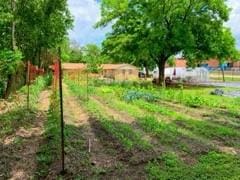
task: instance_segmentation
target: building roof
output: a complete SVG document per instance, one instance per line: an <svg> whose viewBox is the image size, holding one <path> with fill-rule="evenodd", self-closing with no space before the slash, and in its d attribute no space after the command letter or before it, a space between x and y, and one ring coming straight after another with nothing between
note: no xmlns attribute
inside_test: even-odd
<svg viewBox="0 0 240 180"><path fill-rule="evenodd" d="M176 67L187 67L187 61L184 59L176 59L175 63Z"/></svg>
<svg viewBox="0 0 240 180"><path fill-rule="evenodd" d="M176 58L174 64L175 62L175 67L177 67L186 68L187 67L187 63L186 59L182 58ZM169 64L166 63L165 67L169 67Z"/></svg>
<svg viewBox="0 0 240 180"><path fill-rule="evenodd" d="M107 70L122 69L138 69L138 68L132 65L128 64L102 64L101 66L103 70ZM82 70L86 69L86 64L82 63L63 63L62 65L62 69L65 70L77 70L82 69Z"/></svg>
<svg viewBox="0 0 240 180"><path fill-rule="evenodd" d="M62 65L62 69L65 70L70 70L85 69L86 67L86 65L82 63L63 63Z"/></svg>
<svg viewBox="0 0 240 180"><path fill-rule="evenodd" d="M139 69L137 67L130 64L103 64L102 67L103 70L107 70L122 69Z"/></svg>

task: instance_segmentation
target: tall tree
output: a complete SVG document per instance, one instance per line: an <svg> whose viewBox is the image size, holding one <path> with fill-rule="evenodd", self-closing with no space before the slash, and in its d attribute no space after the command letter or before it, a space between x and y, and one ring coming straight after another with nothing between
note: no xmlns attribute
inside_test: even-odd
<svg viewBox="0 0 240 180"><path fill-rule="evenodd" d="M165 64L169 57L181 53L186 57L192 57L196 54L199 59L202 59L214 56L215 52L212 47L218 39L222 36L221 32L223 28L223 23L228 20L229 13L229 9L225 3L225 0L164 0L162 1L156 0L101 0L102 18L96 27L105 26L110 23L113 24L112 28L112 32L107 35L107 40L119 37L127 39L127 41L119 43L130 43L135 45L137 50L144 46L149 50L150 60L155 62L159 69L159 84L164 83L164 72Z"/></svg>
<svg viewBox="0 0 240 180"><path fill-rule="evenodd" d="M19 70L24 68L22 58L26 60L31 60L33 64L37 65L40 67L47 67L49 62L45 62L45 58L42 58L43 54L51 52L64 40L68 30L72 25L72 18L68 9L67 0L5 0L0 2L0 77L0 92L1 90L0 98L4 93L6 98L9 95L14 83L16 77ZM19 67L15 64L19 64Z"/></svg>
<svg viewBox="0 0 240 180"><path fill-rule="evenodd" d="M88 68L89 71L95 73L99 72L102 62L103 64L103 59L101 55L101 50L97 45L93 44L88 44L83 47L83 59L86 64L87 64Z"/></svg>
<svg viewBox="0 0 240 180"><path fill-rule="evenodd" d="M67 38L63 41L61 45L62 49L62 55L63 61L68 62L74 63L78 63L83 62L83 54L82 49L78 43L74 41L70 41L69 38L65 37Z"/></svg>

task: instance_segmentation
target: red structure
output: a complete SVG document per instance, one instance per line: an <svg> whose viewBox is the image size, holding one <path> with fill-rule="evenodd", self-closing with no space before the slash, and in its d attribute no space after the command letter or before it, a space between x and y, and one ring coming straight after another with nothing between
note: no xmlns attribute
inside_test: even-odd
<svg viewBox="0 0 240 180"><path fill-rule="evenodd" d="M30 63L30 61L27 62L27 66L28 72L27 71L28 75L27 73L27 79L29 83L33 82L38 76L43 75L44 75L45 71L43 70L45 69L39 68L36 66Z"/></svg>
<svg viewBox="0 0 240 180"><path fill-rule="evenodd" d="M52 67L53 73L53 88L56 89L57 89L59 77L60 72L59 74L59 61L54 61L56 62L52 65L51 69Z"/></svg>

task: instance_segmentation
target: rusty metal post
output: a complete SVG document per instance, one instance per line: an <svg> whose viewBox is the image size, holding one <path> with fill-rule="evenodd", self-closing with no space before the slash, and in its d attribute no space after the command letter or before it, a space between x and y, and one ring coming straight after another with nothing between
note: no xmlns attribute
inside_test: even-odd
<svg viewBox="0 0 240 180"><path fill-rule="evenodd" d="M61 174L64 174L65 172L65 160L64 143L64 125L63 108L63 101L62 80L62 73L61 56L61 48L58 49L59 59L59 88L60 104L60 112L61 128L61 155L62 165L62 169Z"/></svg>

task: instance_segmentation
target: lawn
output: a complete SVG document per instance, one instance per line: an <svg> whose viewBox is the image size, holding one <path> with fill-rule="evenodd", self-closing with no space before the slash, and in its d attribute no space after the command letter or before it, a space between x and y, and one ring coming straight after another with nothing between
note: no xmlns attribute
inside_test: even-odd
<svg viewBox="0 0 240 180"><path fill-rule="evenodd" d="M186 87L180 86L176 88L163 88L155 87L147 83L130 82L116 83L118 82L107 83L103 81L95 80L90 80L88 89L85 83L73 81L66 78L65 81L74 96L78 97L79 103L91 116L97 119L99 125L107 134L115 139L122 147L127 152L136 152L141 154L145 160L142 164L144 172L147 178L152 179L238 179L240 176L240 160L239 156L240 150L240 135L239 131L240 125L238 108L240 108L239 99L212 95L209 93L215 88L197 87ZM224 91L232 91L229 88ZM130 154L129 160L133 159Z"/></svg>

